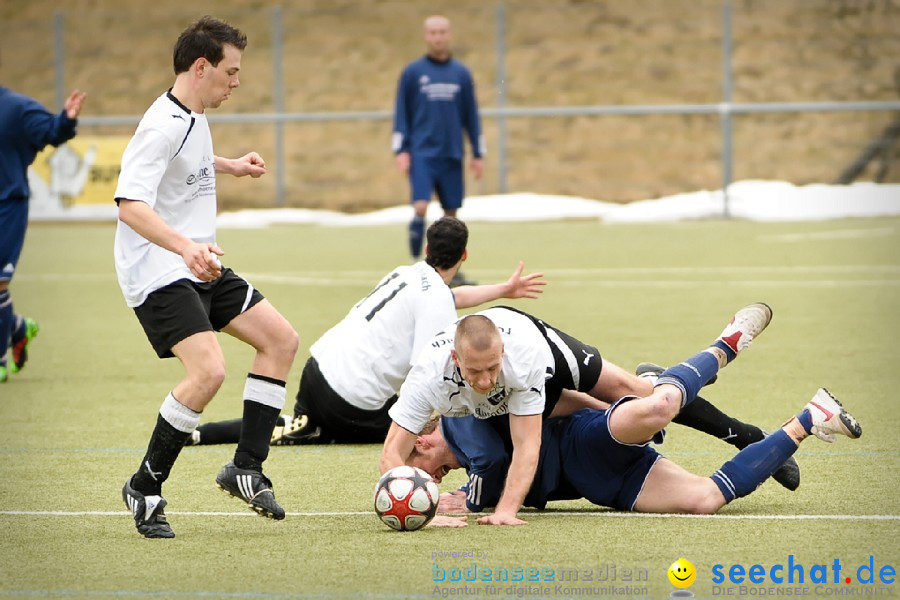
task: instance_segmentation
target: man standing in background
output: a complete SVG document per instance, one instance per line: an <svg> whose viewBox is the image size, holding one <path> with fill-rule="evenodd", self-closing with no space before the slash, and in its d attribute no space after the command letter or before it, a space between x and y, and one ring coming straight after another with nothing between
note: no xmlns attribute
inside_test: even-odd
<svg viewBox="0 0 900 600"><path fill-rule="evenodd" d="M39 330L35 320L15 314L9 288L23 245L27 227L30 191L26 172L39 153L48 145L58 146L76 136L77 119L83 105L86 94L75 89L65 101L63 111L54 115L35 100L0 86L0 383L6 382L10 371L15 373L23 368L27 358L27 346ZM12 345L12 363L7 365L6 356Z"/></svg>
<svg viewBox="0 0 900 600"><path fill-rule="evenodd" d="M476 179L482 176L485 147L472 77L468 68L450 55L451 36L449 19L435 14L424 21L424 37L427 49L426 55L408 64L401 75L396 96L392 145L398 169L409 176L414 215L409 227L410 256L416 261L421 255L424 237L426 212L432 193L436 192L446 216L455 216L462 204L464 192L463 159L464 155L463 128L468 134L473 154L470 167ZM458 272L451 285L472 284Z"/></svg>

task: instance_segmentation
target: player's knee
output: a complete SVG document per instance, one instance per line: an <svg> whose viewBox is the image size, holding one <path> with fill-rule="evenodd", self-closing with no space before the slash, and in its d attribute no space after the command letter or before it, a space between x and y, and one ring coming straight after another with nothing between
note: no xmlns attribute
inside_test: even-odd
<svg viewBox="0 0 900 600"><path fill-rule="evenodd" d="M683 512L691 514L715 514L724 504L724 499L719 491L714 484L707 485L702 484L695 485L686 499Z"/></svg>
<svg viewBox="0 0 900 600"><path fill-rule="evenodd" d="M287 326L279 336L277 344L278 344L278 353L293 362L293 360L299 348L299 334L293 327Z"/></svg>
<svg viewBox="0 0 900 600"><path fill-rule="evenodd" d="M191 385L207 398L212 398L218 391L224 382L226 375L224 360L220 361L212 361L205 365L203 369L190 375Z"/></svg>
<svg viewBox="0 0 900 600"><path fill-rule="evenodd" d="M659 431L668 425L677 413L679 404L673 400L675 396L664 391L656 391L652 395L645 399L645 419L648 426L656 431Z"/></svg>

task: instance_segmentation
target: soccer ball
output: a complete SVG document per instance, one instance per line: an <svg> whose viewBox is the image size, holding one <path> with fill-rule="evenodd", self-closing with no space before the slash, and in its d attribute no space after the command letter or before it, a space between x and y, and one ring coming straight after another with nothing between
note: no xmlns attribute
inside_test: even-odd
<svg viewBox="0 0 900 600"><path fill-rule="evenodd" d="M423 470L412 466L400 466L387 471L380 479L375 487L374 504L376 514L387 526L400 531L414 531L420 529L433 519L437 511L439 498L438 487L429 474Z"/></svg>

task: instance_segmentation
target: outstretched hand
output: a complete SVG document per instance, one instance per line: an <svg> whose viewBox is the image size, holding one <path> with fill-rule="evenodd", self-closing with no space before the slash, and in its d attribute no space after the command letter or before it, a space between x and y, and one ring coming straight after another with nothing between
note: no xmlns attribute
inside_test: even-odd
<svg viewBox="0 0 900 600"><path fill-rule="evenodd" d="M434 517L428 526L435 527L454 527L456 528L468 526L467 517L452 517L439 515Z"/></svg>
<svg viewBox="0 0 900 600"><path fill-rule="evenodd" d="M439 498L438 512L445 513L464 513L469 512L466 503L466 493L459 490L442 493Z"/></svg>
<svg viewBox="0 0 900 600"><path fill-rule="evenodd" d="M82 109L84 101L86 97L86 93L79 90L75 89L64 102L64 107L67 117L73 120L78 117Z"/></svg>
<svg viewBox="0 0 900 600"><path fill-rule="evenodd" d="M514 515L509 515L501 513L493 513L477 519L477 523L481 525L510 525L515 526L528 524L527 522L518 518Z"/></svg>
<svg viewBox="0 0 900 600"><path fill-rule="evenodd" d="M543 294L543 287L548 283L543 278L543 273L533 273L523 276L524 262L520 261L517 268L505 284L509 291L504 297L513 299L518 298L537 298L539 294Z"/></svg>

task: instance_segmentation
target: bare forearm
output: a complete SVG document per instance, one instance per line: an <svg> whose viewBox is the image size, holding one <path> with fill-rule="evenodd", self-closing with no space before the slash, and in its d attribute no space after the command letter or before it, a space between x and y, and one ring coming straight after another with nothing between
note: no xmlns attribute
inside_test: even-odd
<svg viewBox="0 0 900 600"><path fill-rule="evenodd" d="M214 161L215 171L218 173L233 174L231 175L235 175L234 160L219 156L215 156Z"/></svg>
<svg viewBox="0 0 900 600"><path fill-rule="evenodd" d="M474 307L483 303L501 298L515 299L520 298L538 298L547 282L542 279L543 273L533 273L523 276L524 263L520 261L510 278L505 282L494 284L474 286L462 286L454 289L454 295L456 307L461 309Z"/></svg>
<svg viewBox="0 0 900 600"><path fill-rule="evenodd" d="M501 284L479 285L471 285L455 287L453 291L457 309L471 308L490 301L505 297L509 293L510 287L506 282Z"/></svg>
<svg viewBox="0 0 900 600"><path fill-rule="evenodd" d="M415 445L416 436L400 427L396 423L392 423L385 440L379 465L380 471L383 474L391 469L405 464Z"/></svg>
<svg viewBox="0 0 900 600"><path fill-rule="evenodd" d="M508 471L506 483L500 500L495 510L498 513L515 515L521 507L534 479L539 456L539 445L536 453L533 448L514 450L511 464Z"/></svg>
<svg viewBox="0 0 900 600"><path fill-rule="evenodd" d="M153 243L174 253L181 255L186 246L191 243L190 239L176 231L163 221L161 217L148 205L141 201L121 200L119 208L119 219L144 238Z"/></svg>

